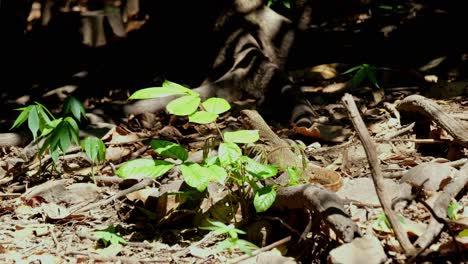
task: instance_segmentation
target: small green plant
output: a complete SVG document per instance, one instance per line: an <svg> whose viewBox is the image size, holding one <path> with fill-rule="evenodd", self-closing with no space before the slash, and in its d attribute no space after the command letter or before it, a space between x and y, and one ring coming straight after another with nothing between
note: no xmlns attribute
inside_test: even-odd
<svg viewBox="0 0 468 264"><path fill-rule="evenodd" d="M380 89L380 87L377 80L376 74L377 72L380 68L367 64L362 64L348 70L343 73L343 75L354 73L354 74L352 78L352 87L355 88L362 84L363 81L368 80L377 88Z"/></svg>
<svg viewBox="0 0 468 264"><path fill-rule="evenodd" d="M63 116L72 116L76 118L76 120L81 121L81 117L86 118L86 112L84 107L82 103L77 98L73 96L68 96L64 103L63 110Z"/></svg>
<svg viewBox="0 0 468 264"><path fill-rule="evenodd" d="M103 243L104 247L106 247L110 245L114 245L119 244L126 245L127 241L118 233L113 225L111 225L104 230L96 231L94 233L95 237Z"/></svg>
<svg viewBox="0 0 468 264"><path fill-rule="evenodd" d="M79 130L78 125L74 119L68 116L63 118L56 119L46 107L41 104L36 102L35 104L19 109L21 112L15 121L11 129L16 128L20 126L28 120L28 127L32 134L35 142L38 143L39 139L46 138L39 152L40 157L48 149L54 163L54 165L57 161L59 156L59 152L66 153L73 140L78 145L78 134Z"/></svg>
<svg viewBox="0 0 468 264"><path fill-rule="evenodd" d="M169 113L179 116L187 116L189 121L200 124L214 123L222 140L218 147L218 155L209 157L201 164L187 161L188 152L179 144L163 140L154 140L150 143L152 148L163 158L170 158L180 160L177 164L173 162L165 160L139 159L129 161L116 171L117 175L124 178L133 177L148 177L155 178L164 174L174 167L178 166L186 183L201 192L205 190L211 181L218 182L222 184L236 184L241 193L241 199L247 199L250 187L254 192L253 204L257 212L264 212L274 203L276 196L276 187L259 187L256 182L274 176L278 173L278 166L263 164L245 155L238 144L247 144L256 142L259 138L258 130L243 130L222 133L215 122L219 115L229 110L231 105L223 98L210 98L202 102L199 94L190 89L166 80L161 87L141 89L132 94L129 99L145 99L175 95L181 96L171 101L166 108Z"/></svg>
<svg viewBox="0 0 468 264"><path fill-rule="evenodd" d="M449 204L447 211L447 216L452 220L456 220L460 217L459 212L462 208L463 210L463 206L457 202L453 202Z"/></svg>
<svg viewBox="0 0 468 264"><path fill-rule="evenodd" d="M227 239L219 243L217 249L218 252L227 249L231 251L238 248L245 253L252 256L252 249L258 248L256 245L246 240L239 239L239 234L246 234L244 231L236 228L232 225L227 225L221 222L217 221L208 221L213 226L200 227L200 229L213 231L215 235L226 235Z"/></svg>
<svg viewBox="0 0 468 264"><path fill-rule="evenodd" d="M367 80L376 88L372 90L372 94L374 99L374 102L377 103L381 101L383 97L384 91L379 84L377 79L377 75L378 71L384 70L388 70L387 68L379 67L367 64L362 64L348 70L343 73L343 75L350 74L354 74L351 80L351 85L352 89L358 88L363 82Z"/></svg>
<svg viewBox="0 0 468 264"><path fill-rule="evenodd" d="M85 151L86 155L87 155L91 162L91 174L93 178L94 183L95 182L94 177L94 168L96 165L105 161L106 148L104 142L100 139L96 137L87 137L82 141L81 146L83 151Z"/></svg>

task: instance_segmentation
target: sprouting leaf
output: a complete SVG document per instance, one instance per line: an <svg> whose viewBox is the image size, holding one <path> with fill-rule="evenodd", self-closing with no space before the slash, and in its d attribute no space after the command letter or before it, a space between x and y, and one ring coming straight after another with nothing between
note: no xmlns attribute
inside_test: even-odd
<svg viewBox="0 0 468 264"><path fill-rule="evenodd" d="M21 112L17 118L16 119L14 123L11 128L11 129L16 128L23 124L28 118L30 112L33 106L31 104L30 106L22 108L17 109L17 110L21 110Z"/></svg>
<svg viewBox="0 0 468 264"><path fill-rule="evenodd" d="M248 157L244 156L242 156L242 162L246 162L245 169L245 170L253 176L260 179L265 179L274 176L278 173L278 167L273 165L262 164Z"/></svg>
<svg viewBox="0 0 468 264"><path fill-rule="evenodd" d="M119 168L116 172L117 175L122 178L155 178L159 177L167 172L176 165L172 163L167 161L162 160L142 159L136 159L127 162Z"/></svg>
<svg viewBox="0 0 468 264"><path fill-rule="evenodd" d="M164 157L179 159L183 161L187 160L188 156L188 152L180 145L176 143L164 140L152 140L150 144L153 149L159 154Z"/></svg>
<svg viewBox="0 0 468 264"><path fill-rule="evenodd" d="M110 226L104 230L100 231L95 231L94 234L98 239L102 240L102 241L106 247L110 244L121 244L126 246L127 242L120 234L116 232L115 227L111 225L112 226Z"/></svg>
<svg viewBox="0 0 468 264"><path fill-rule="evenodd" d="M37 134L39 130L39 118L37 110L37 106L32 106L28 117L28 126L30 130L33 135L34 140L37 140Z"/></svg>
<svg viewBox="0 0 468 264"><path fill-rule="evenodd" d="M259 138L259 134L258 130L237 130L239 131L229 132L225 132L224 135L224 139L226 142L241 143L252 143L256 142Z"/></svg>
<svg viewBox="0 0 468 264"><path fill-rule="evenodd" d="M225 167L226 166L232 164L238 160L242 155L242 152L238 145L230 142L220 143L218 150L218 157L220 161L221 166Z"/></svg>
<svg viewBox="0 0 468 264"><path fill-rule="evenodd" d="M208 112L216 114L220 114L225 112L229 110L231 107L229 103L225 100L226 99L213 97L208 99L202 103L203 108Z"/></svg>
<svg viewBox="0 0 468 264"><path fill-rule="evenodd" d="M66 117L64 121L65 121L66 126L73 140L76 144L79 144L79 129L78 125L74 119L70 117Z"/></svg>
<svg viewBox="0 0 468 264"><path fill-rule="evenodd" d="M90 160L94 163L99 162L103 162L105 159L106 148L104 142L100 139L96 137L86 137L82 142L81 146Z"/></svg>
<svg viewBox="0 0 468 264"><path fill-rule="evenodd" d="M189 116L189 122L191 122L199 124L206 124L214 122L218 116L218 114L208 112L204 111L198 111Z"/></svg>
<svg viewBox="0 0 468 264"><path fill-rule="evenodd" d="M256 191L254 199L254 206L256 210L256 212L263 212L270 208L274 202L276 198L276 190L269 186L268 187L264 187Z"/></svg>
<svg viewBox="0 0 468 264"><path fill-rule="evenodd" d="M210 179L210 181L214 181L222 184L225 180L227 177L227 173L225 169L217 165L211 165L206 167L207 171L208 172L209 172L208 176Z"/></svg>
<svg viewBox="0 0 468 264"><path fill-rule="evenodd" d="M197 94L190 89L176 83L171 82L169 81L165 81L162 87L156 87L141 89L132 94L129 98L130 99L142 99L159 98L168 96L173 95L192 95Z"/></svg>
<svg viewBox="0 0 468 264"><path fill-rule="evenodd" d="M290 180L288 183L288 185L295 185L300 184L299 177L303 176L302 175L302 172L296 167L288 166L286 167L286 171L290 179Z"/></svg>
<svg viewBox="0 0 468 264"><path fill-rule="evenodd" d="M457 220L459 218L458 211L464 207L460 204L456 202L452 203L450 203L447 210L447 216L452 220Z"/></svg>
<svg viewBox="0 0 468 264"><path fill-rule="evenodd" d="M166 107L169 113L174 115L181 116L187 116L192 114L196 111L199 106L201 100L199 96L197 95L186 95L173 100L169 103Z"/></svg>
<svg viewBox="0 0 468 264"><path fill-rule="evenodd" d="M211 173L207 168L203 167L196 163L194 163L188 162L190 163L185 163L180 165L181 171L185 182L190 186L197 189L197 190L201 192L205 190L211 180L210 175Z"/></svg>
<svg viewBox="0 0 468 264"><path fill-rule="evenodd" d="M458 236L463 237L468 237L468 229L463 229L465 230L460 231L458 235Z"/></svg>
<svg viewBox="0 0 468 264"><path fill-rule="evenodd" d="M82 116L86 119L86 112L84 107L82 103L77 98L73 96L69 96L64 102L63 113L64 116L71 114L79 121L80 121Z"/></svg>

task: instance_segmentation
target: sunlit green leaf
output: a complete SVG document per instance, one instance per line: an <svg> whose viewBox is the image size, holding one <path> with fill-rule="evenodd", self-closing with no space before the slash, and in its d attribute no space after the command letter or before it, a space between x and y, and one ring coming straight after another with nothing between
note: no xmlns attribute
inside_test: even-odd
<svg viewBox="0 0 468 264"><path fill-rule="evenodd" d="M163 160L141 159L136 159L127 162L115 172L120 178L155 178L159 177L167 172L176 165L175 164Z"/></svg>
<svg viewBox="0 0 468 264"><path fill-rule="evenodd" d="M100 139L96 137L86 137L82 142L81 146L90 160L95 163L98 162L103 162L105 159L106 148L104 142Z"/></svg>
<svg viewBox="0 0 468 264"><path fill-rule="evenodd" d="M198 111L189 116L189 122L191 122L199 124L206 124L214 122L218 117L218 114L208 112L204 111Z"/></svg>
<svg viewBox="0 0 468 264"><path fill-rule="evenodd" d="M39 118L37 110L37 106L33 106L30 111L29 113L28 120L28 126L30 130L33 135L34 140L37 140L37 136L39 129Z"/></svg>
<svg viewBox="0 0 468 264"><path fill-rule="evenodd" d="M111 225L112 226L110 226L104 230L100 231L95 231L94 234L98 239L102 240L103 243L106 247L110 244L121 244L126 246L127 242L121 235L116 232L115 227Z"/></svg>
<svg viewBox="0 0 468 264"><path fill-rule="evenodd" d="M457 220L459 218L458 211L464 207L460 204L456 202L452 202L454 203L450 203L447 209L447 216L452 220Z"/></svg>
<svg viewBox="0 0 468 264"><path fill-rule="evenodd" d="M181 171L185 182L190 186L197 189L197 190L201 192L205 190L208 185L210 181L210 176L212 172L196 163L185 163L180 165Z"/></svg>
<svg viewBox="0 0 468 264"><path fill-rule="evenodd" d="M16 128L23 124L28 118L30 112L33 106L29 106L27 107L18 109L16 110L21 110L21 112L17 118L16 119L14 123L11 128L11 129Z"/></svg>
<svg viewBox="0 0 468 264"><path fill-rule="evenodd" d="M218 153L218 157L220 161L221 166L225 167L226 166L232 164L238 160L242 155L242 152L238 145L234 143L228 142L224 142L226 143L221 143L219 146Z"/></svg>
<svg viewBox="0 0 468 264"><path fill-rule="evenodd" d="M209 165L211 166L207 166L206 168L209 173L208 175L210 179L210 181L214 181L222 184L225 180L227 177L227 173L225 169L217 165Z"/></svg>
<svg viewBox="0 0 468 264"><path fill-rule="evenodd" d="M169 103L166 107L169 113L172 114L179 116L187 116L192 114L196 111L199 106L201 100L199 96L195 95L186 95L173 100Z"/></svg>
<svg viewBox="0 0 468 264"><path fill-rule="evenodd" d="M141 89L132 94L129 98L130 99L142 99L159 98L168 96L173 95L186 95L197 94L190 89L176 83L171 82L169 81L165 81L162 86L163 87L156 87Z"/></svg>
<svg viewBox="0 0 468 264"><path fill-rule="evenodd" d="M188 152L180 145L176 143L164 140L152 140L150 144L153 149L160 155L164 157L168 157L178 159L185 161L188 157Z"/></svg>
<svg viewBox="0 0 468 264"><path fill-rule="evenodd" d="M84 107L82 103L77 98L73 96L69 96L65 101L64 103L63 114L65 116L71 114L80 122L82 115L85 119L86 117L86 112Z"/></svg>
<svg viewBox="0 0 468 264"><path fill-rule="evenodd" d="M274 202L276 198L276 192L273 188L269 187L265 187L256 191L254 199L254 206L256 210L256 212L263 212L270 208Z"/></svg>
<svg viewBox="0 0 468 264"><path fill-rule="evenodd" d="M223 113L229 110L231 107L227 100L220 98L213 97L208 99L202 103L203 108L208 112L212 113L219 114Z"/></svg>
<svg viewBox="0 0 468 264"><path fill-rule="evenodd" d="M243 143L252 143L256 142L259 138L259 134L258 130L238 130L240 131L229 132L225 132L224 135L224 139L226 142Z"/></svg>
<svg viewBox="0 0 468 264"><path fill-rule="evenodd" d="M273 165L262 164L248 157L244 156L242 156L242 161L246 162L245 169L245 170L253 176L260 179L264 179L277 175L278 171L278 167Z"/></svg>

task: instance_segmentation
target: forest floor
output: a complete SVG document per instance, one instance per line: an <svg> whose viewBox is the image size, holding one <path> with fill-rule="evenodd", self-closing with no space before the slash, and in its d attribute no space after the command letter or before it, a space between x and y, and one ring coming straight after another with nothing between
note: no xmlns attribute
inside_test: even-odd
<svg viewBox="0 0 468 264"><path fill-rule="evenodd" d="M54 164L49 154L35 155L39 146L32 141L21 146L1 147L0 154L0 262L7 263L322 263L329 261L339 263L403 263L407 260L386 218L374 186L368 155L363 147L347 109L341 100L345 93L352 94L375 146L379 167L384 178L384 192L391 198L411 198L407 203L398 203L396 207L404 232L413 243L423 237L433 241L425 244L429 248L418 257L431 262L462 263L468 247L468 195L464 187L468 173L468 137L468 78L465 74L468 54L464 52L447 66L442 59L426 65L426 70L415 71L399 68L379 68L362 64L336 63L309 65L289 71L293 82L299 85L316 113L311 126L302 127L295 124L266 120L272 130L308 162L336 173L339 177L332 189L343 201L347 215L358 227L363 239L344 244L318 214L311 213L311 219L302 219L304 212L270 212L245 214L246 210L233 201L226 202L227 193L233 191L222 185L211 183L203 194L183 183L181 171L174 169L154 180L123 179L115 174L127 161L140 158L162 158L150 145L151 140L162 139L178 143L188 151L190 160L199 161L208 147L215 148L220 140L219 132L247 128L239 110L256 106L248 102L232 102L232 110L220 115L216 126L190 123L187 118L172 116L165 112L151 113L115 118L113 110L129 103L130 91L123 89L109 89L97 96L88 90L79 94L88 118L80 124L79 139L94 136L101 138L106 146L105 162L94 166L78 146L73 146ZM63 102L78 87L71 83L54 87L34 98L26 94L4 97L0 123L4 133L13 124L19 112L13 110L37 101L49 108L57 118L61 115ZM239 236L261 247L250 256L240 249L217 250L226 237L199 228L210 219L234 223L248 234ZM427 234L428 226L433 232L432 213L421 201L433 205L441 195L449 195L450 206L442 209L446 223L440 236ZM410 95L422 95L412 107L401 106ZM456 193L452 188L456 179L465 180ZM421 105L437 106L435 111L424 112ZM361 66L349 74L344 73L354 66ZM26 121L22 128L28 133Z"/></svg>

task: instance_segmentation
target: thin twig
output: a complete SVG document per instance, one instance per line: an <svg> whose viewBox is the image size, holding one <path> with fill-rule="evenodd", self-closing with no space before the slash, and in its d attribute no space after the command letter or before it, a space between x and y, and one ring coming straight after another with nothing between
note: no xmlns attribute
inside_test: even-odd
<svg viewBox="0 0 468 264"><path fill-rule="evenodd" d="M365 150L369 163L375 188L379 199L385 213L394 231L395 235L404 251L408 256L412 256L416 251L415 247L412 245L400 223L395 213L392 209L391 199L388 193L384 191L385 188L382 174L377 155L375 146L371 140L370 136L365 124L360 115L353 98L351 94L345 94L342 99L342 102L348 111L350 118L361 141Z"/></svg>

